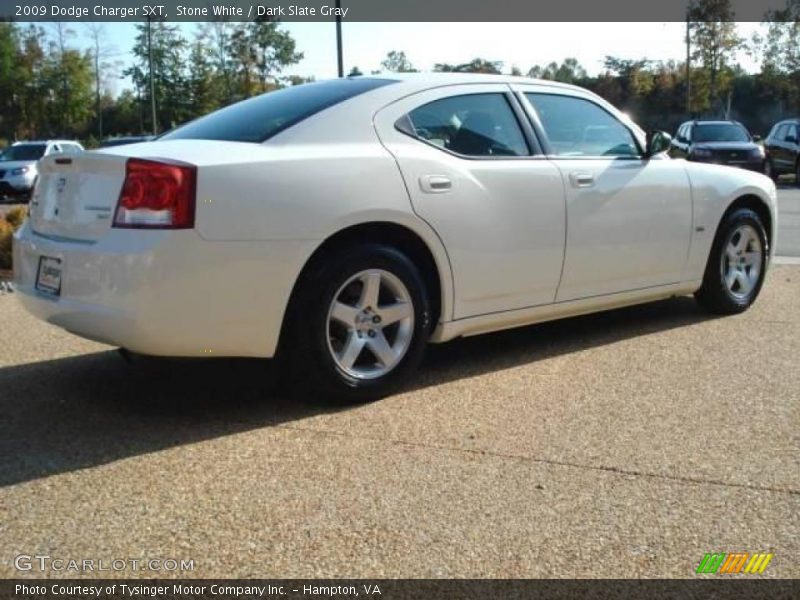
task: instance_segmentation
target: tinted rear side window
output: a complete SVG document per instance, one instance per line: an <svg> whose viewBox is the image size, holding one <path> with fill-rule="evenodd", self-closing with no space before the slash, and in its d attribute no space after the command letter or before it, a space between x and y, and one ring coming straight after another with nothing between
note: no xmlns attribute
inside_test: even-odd
<svg viewBox="0 0 800 600"><path fill-rule="evenodd" d="M415 136L433 145L464 156L487 157L526 156L530 153L523 134L511 108L503 94L497 93L486 93L455 96L433 101L410 112L408 116Z"/></svg>
<svg viewBox="0 0 800 600"><path fill-rule="evenodd" d="M234 104L191 122L161 136L159 140L196 139L260 143L282 131L327 108L363 93L394 82L393 80L372 78L350 78L317 82L274 91Z"/></svg>

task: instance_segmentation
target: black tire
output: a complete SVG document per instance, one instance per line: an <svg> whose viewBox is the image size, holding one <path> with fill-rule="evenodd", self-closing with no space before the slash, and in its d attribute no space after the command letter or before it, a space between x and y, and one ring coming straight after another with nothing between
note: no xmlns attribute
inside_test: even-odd
<svg viewBox="0 0 800 600"><path fill-rule="evenodd" d="M701 288L694 295L699 304L713 313L727 315L740 313L748 309L756 299L762 287L766 271L769 248L765 229L757 213L747 208L740 208L726 215L720 225L710 252ZM723 256L729 243L742 225L749 225L756 233L761 245L761 257L757 282L747 294L736 294L728 288L723 272Z"/></svg>
<svg viewBox="0 0 800 600"><path fill-rule="evenodd" d="M285 333L289 338L281 342L286 354L289 377L284 382L290 386L289 392L311 402L348 404L366 402L380 398L396 390L412 376L422 360L431 328L431 308L424 280L417 267L406 255L394 248L378 244L364 244L343 251L318 263L303 275L289 311ZM386 271L400 280L409 294L413 309L413 326L408 328L412 335L402 359L387 374L368 379L356 377L342 369L335 359L329 341L329 311L332 303L344 284L360 273L377 269ZM371 351L365 350L369 359Z"/></svg>

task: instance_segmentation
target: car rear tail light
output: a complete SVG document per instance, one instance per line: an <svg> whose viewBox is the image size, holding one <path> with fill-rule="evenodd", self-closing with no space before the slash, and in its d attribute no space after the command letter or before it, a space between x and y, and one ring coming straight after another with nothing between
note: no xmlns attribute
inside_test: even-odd
<svg viewBox="0 0 800 600"><path fill-rule="evenodd" d="M196 187L196 166L182 163L130 158L126 164L126 174L115 213L113 227L128 228L180 229L194 227Z"/></svg>

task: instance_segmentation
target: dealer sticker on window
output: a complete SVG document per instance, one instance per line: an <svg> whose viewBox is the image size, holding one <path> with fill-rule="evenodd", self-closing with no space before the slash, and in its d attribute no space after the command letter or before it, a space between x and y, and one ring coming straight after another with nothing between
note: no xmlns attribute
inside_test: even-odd
<svg viewBox="0 0 800 600"><path fill-rule="evenodd" d="M41 256L39 262L36 284L36 289L41 292L51 296L59 296L61 289L61 282L62 270L61 259L43 256Z"/></svg>

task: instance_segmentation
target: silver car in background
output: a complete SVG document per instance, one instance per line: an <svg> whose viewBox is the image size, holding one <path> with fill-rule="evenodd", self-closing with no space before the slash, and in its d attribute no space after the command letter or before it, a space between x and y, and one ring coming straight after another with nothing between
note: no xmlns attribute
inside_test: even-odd
<svg viewBox="0 0 800 600"><path fill-rule="evenodd" d="M55 154L75 154L85 151L79 142L64 140L49 140L47 141L35 141L17 142L5 149L0 156L0 198L15 198L28 199L38 176L37 163L43 157Z"/></svg>

